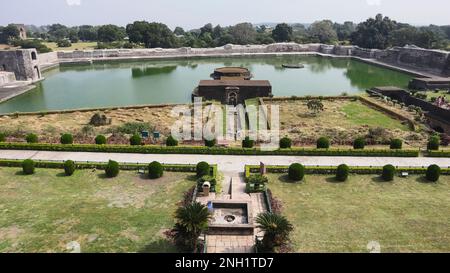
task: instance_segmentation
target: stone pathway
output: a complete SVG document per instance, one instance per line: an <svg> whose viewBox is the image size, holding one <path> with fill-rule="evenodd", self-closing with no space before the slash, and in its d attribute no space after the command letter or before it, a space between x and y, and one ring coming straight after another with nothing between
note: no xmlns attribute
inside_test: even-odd
<svg viewBox="0 0 450 273"><path fill-rule="evenodd" d="M104 153L82 152L62 152L40 151L14 150L0 150L0 159L27 159L57 161L71 160L83 162L106 162L111 159L123 163L149 163L155 160L162 163L173 164L196 164L200 161L205 161L213 164L217 164L222 172L236 174L243 171L245 164L258 165L262 162L267 165L289 165L292 163L300 163L306 166L337 166L341 164L346 164L350 166L383 166L387 164L404 167L418 167L436 164L442 167L450 167L450 158L441 158L419 157L412 158L396 157L350 157L306 156L257 156L247 155L243 156L235 155L200 155L178 154L144 154L122 153Z"/></svg>
<svg viewBox="0 0 450 273"><path fill-rule="evenodd" d="M256 219L257 215L267 210L262 193L255 193L249 194L245 192L246 185L243 173L226 173L223 182L223 194L215 195L217 194L211 194L207 197L199 195L196 200L202 204L206 204L210 201L217 200L227 200L249 202L251 206L252 219ZM207 253L252 253L255 240L255 235L261 236L263 235L261 231L255 227L252 235L228 235L224 234L220 235L215 234L206 236L207 246ZM231 196L227 191L227 186L229 181L231 181L231 189L232 187Z"/></svg>

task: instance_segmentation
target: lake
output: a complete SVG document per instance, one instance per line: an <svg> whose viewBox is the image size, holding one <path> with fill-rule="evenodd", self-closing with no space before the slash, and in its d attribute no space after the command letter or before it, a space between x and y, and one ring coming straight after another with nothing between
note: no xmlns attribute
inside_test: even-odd
<svg viewBox="0 0 450 273"><path fill-rule="evenodd" d="M185 103L191 101L191 93L200 80L208 78L215 68L226 66L241 66L250 69L256 80L269 80L273 87L273 96L297 96L312 95L321 96L358 93L375 86L390 86L407 87L409 80L413 77L407 74L345 58L333 58L314 56L283 56L281 57L242 57L144 61L101 62L90 65L63 65L44 73L45 80L38 84L32 91L0 104L0 113L23 112L134 105L140 104ZM305 69L288 69L282 68L282 64L300 64L305 64Z"/></svg>

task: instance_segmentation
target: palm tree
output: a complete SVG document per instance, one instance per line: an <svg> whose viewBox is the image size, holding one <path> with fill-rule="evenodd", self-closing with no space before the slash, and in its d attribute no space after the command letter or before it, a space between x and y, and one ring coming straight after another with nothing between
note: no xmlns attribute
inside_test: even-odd
<svg viewBox="0 0 450 273"><path fill-rule="evenodd" d="M186 206L178 208L175 214L175 217L177 221L176 225L179 230L179 234L185 237L185 241L189 248L193 248L195 253L197 250L197 244L198 238L202 233L208 229L208 223L211 217L211 215L207 207L197 202L192 203Z"/></svg>
<svg viewBox="0 0 450 273"><path fill-rule="evenodd" d="M275 247L281 246L289 240L289 235L293 228L292 224L287 220L284 216L270 212L264 212L266 213L259 214L255 222L259 225L257 227L264 231L264 235L262 243L265 250L269 251L273 251Z"/></svg>

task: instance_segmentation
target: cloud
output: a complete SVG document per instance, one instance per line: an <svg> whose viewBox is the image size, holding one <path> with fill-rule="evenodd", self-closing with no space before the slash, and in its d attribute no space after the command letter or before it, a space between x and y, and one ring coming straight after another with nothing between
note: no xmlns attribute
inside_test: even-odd
<svg viewBox="0 0 450 273"><path fill-rule="evenodd" d="M380 6L381 4L381 0L366 0L367 4L370 6Z"/></svg>
<svg viewBox="0 0 450 273"><path fill-rule="evenodd" d="M81 4L81 0L66 0L67 5L72 6L80 6Z"/></svg>

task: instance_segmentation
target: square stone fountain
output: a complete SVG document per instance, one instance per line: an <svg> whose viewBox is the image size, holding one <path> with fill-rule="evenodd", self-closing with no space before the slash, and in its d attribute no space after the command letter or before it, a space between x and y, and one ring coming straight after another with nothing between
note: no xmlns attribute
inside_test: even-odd
<svg viewBox="0 0 450 273"><path fill-rule="evenodd" d="M208 203L208 206L213 215L213 216L209 224L209 234L236 235L253 235L254 231L251 202L224 200L213 200Z"/></svg>

